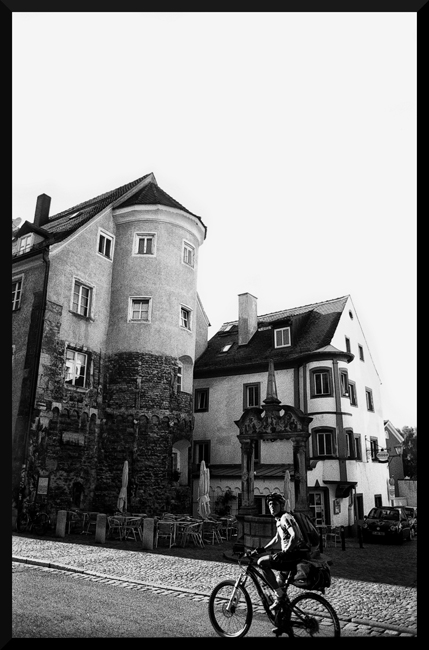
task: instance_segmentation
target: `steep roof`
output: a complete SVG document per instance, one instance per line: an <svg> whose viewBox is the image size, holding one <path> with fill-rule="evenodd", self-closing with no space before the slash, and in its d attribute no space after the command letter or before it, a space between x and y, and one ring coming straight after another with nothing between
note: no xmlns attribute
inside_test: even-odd
<svg viewBox="0 0 429 650"><path fill-rule="evenodd" d="M209 372L236 374L239 368L249 372L259 366L266 368L271 357L276 368L282 363L293 363L301 357L310 354L322 356L341 353L347 356L347 353L339 350L330 344L348 298L348 295L335 299L258 316L258 328L247 345L238 346L238 321L231 321L223 324L219 331L209 340L207 349L197 360L195 366L195 377L202 376ZM273 328L291 326L291 347L275 348L273 342ZM222 347L231 344L227 352L222 352Z"/></svg>
<svg viewBox="0 0 429 650"><path fill-rule="evenodd" d="M60 241L86 223L104 209L113 203L117 204L123 196L127 196L128 192L142 183L146 179L153 175L148 174L131 182L76 205L50 217L47 223L43 225L43 228L54 236L54 241Z"/></svg>
<svg viewBox="0 0 429 650"><path fill-rule="evenodd" d="M47 223L43 224L43 232L48 235L50 244L60 242L102 211L110 206L117 207L126 207L132 205L163 205L181 210L198 219L206 232L206 227L200 217L192 213L161 189L157 183L153 173L149 173L133 181L78 204L49 217Z"/></svg>
<svg viewBox="0 0 429 650"><path fill-rule="evenodd" d="M150 182L140 190L135 193L121 204L121 207L127 207L140 204L145 205L161 205L174 208L179 209L195 217L201 221L201 218L190 211L174 199L158 186L157 182Z"/></svg>

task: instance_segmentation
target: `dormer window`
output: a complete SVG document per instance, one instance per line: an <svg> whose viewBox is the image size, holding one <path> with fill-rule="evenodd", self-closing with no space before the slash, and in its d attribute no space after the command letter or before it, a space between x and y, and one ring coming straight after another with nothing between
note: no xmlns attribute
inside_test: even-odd
<svg viewBox="0 0 429 650"><path fill-rule="evenodd" d="M290 327L283 327L285 328L274 329L274 342L275 348L287 347L291 345L290 334Z"/></svg>
<svg viewBox="0 0 429 650"><path fill-rule="evenodd" d="M19 243L18 254L23 254L29 251L30 250L33 243L33 235L34 234L30 233L28 234L23 236L19 238Z"/></svg>
<svg viewBox="0 0 429 650"><path fill-rule="evenodd" d="M232 344L228 344L226 345L221 348L221 352L223 353L228 352L228 351L232 346Z"/></svg>

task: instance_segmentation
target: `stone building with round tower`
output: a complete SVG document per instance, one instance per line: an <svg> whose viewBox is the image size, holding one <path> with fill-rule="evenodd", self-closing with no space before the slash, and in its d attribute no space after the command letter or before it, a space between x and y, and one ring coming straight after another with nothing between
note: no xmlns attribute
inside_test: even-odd
<svg viewBox="0 0 429 650"><path fill-rule="evenodd" d="M194 361L207 345L207 329L209 324L197 292L198 253L207 233L202 219L188 210L159 187L153 173L50 217L48 196L39 196L34 223L24 222L13 242L13 276L16 280L16 308L13 315L13 335L17 342L14 359L13 380L15 399L13 407L13 506L40 494L40 485L46 486L54 510L75 506L106 512L114 511L121 486L122 467L126 459L129 466L128 509L136 512L189 511L191 503L191 461L193 418L192 390ZM31 353L26 348L26 330L32 342Z"/></svg>

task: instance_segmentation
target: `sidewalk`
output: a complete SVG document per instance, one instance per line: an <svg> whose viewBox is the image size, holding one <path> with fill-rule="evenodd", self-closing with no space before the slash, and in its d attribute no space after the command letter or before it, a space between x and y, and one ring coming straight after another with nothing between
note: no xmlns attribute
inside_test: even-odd
<svg viewBox="0 0 429 650"><path fill-rule="evenodd" d="M12 561L23 562L113 579L208 596L215 585L223 579L236 579L238 567L234 564L160 555L146 551L110 549L99 545L74 544L49 540L27 538L12 534ZM335 609L340 619L357 625L361 624L402 634L417 636L417 590L411 587L404 587L338 578L333 578L331 587L326 591L326 597ZM290 587L291 592L301 593L299 589Z"/></svg>

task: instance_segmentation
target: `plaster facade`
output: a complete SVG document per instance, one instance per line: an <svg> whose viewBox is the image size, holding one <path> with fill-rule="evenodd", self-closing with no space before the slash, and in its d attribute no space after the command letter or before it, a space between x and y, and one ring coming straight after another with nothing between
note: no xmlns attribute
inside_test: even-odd
<svg viewBox="0 0 429 650"><path fill-rule="evenodd" d="M343 303L328 345L296 358L288 364L286 360L278 362L275 372L278 398L281 404L294 406L311 418L306 454L307 487L310 507L319 524L323 523L346 526L350 532L374 504L375 497L388 504L388 469L376 459L376 451L385 445L379 377L370 353L351 298L347 297ZM261 408L267 391L268 371L252 372L250 363L234 372L232 366L216 368L212 356L210 370L199 369L194 382L195 390L208 389L209 410L195 413L194 440L210 440L210 463L216 466L216 477L212 479L212 489L220 491L228 482L227 476L222 477L222 467L241 463L241 452L237 429L234 423L244 412L243 391L246 384L259 384ZM273 489L283 492L284 482L281 477L264 476L263 466L291 463L291 446L284 440L269 442L262 439L259 443L259 456L255 466L254 487L255 495L262 495ZM314 372L324 371L329 377L330 391L323 395L314 393ZM320 455L318 434L327 431L332 438L333 450ZM268 329L267 320L261 317L258 330ZM353 381L354 391L352 402L348 384ZM371 394L370 410L368 406L366 394L367 389ZM348 379L343 386L342 373ZM238 481L233 485L237 495ZM330 304L323 309L329 314ZM224 334L222 341L228 342ZM247 347L252 346L252 338Z"/></svg>
<svg viewBox="0 0 429 650"><path fill-rule="evenodd" d="M33 403L30 397L19 440L15 435L16 470L13 481L13 507L39 498L39 477L49 480L48 502L51 512L76 507L108 513L116 510L125 459L129 465L128 509L151 514L170 509L189 510L191 502L190 474L193 424L192 375L197 346L201 352L207 340L208 321L197 294L198 251L205 238L205 227L200 218L193 215L160 190L151 175L113 192L110 203L103 195L44 221L42 233L46 235L45 254L49 256L49 273L43 302L44 265L34 251L29 253L31 260L14 258L14 276L25 263L29 269L24 288L20 313L14 313L13 340L15 347L13 382L18 396L24 386L23 355L30 332L32 294L43 304L43 326L40 336L40 355L31 362L37 370ZM131 319L130 300L134 297L150 297L150 312ZM136 248L136 236L151 232L155 246L146 255ZM84 213L85 207L94 215L67 233L67 225ZM174 462L179 462L181 474L178 482L173 479ZM120 208L121 195L127 202L128 208ZM181 307L186 307L187 321L183 319ZM141 195L151 182L148 196ZM131 205L134 191L137 205ZM184 241L188 248L184 262ZM155 205L144 205L153 198Z"/></svg>

